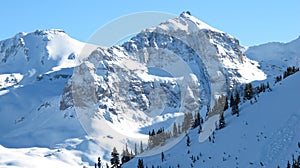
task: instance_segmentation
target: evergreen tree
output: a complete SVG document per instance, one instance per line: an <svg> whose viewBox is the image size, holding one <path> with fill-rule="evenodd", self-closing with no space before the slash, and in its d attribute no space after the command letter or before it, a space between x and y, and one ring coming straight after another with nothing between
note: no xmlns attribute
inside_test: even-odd
<svg viewBox="0 0 300 168"><path fill-rule="evenodd" d="M137 155L138 153L137 148L137 144L135 142L134 149L134 155Z"/></svg>
<svg viewBox="0 0 300 168"><path fill-rule="evenodd" d="M143 160L142 159L138 159L138 164L137 168L144 168Z"/></svg>
<svg viewBox="0 0 300 168"><path fill-rule="evenodd" d="M254 94L253 90L252 85L253 84L249 83L247 85L246 83L245 90L245 94L244 94L246 99L250 100L250 98L251 100Z"/></svg>
<svg viewBox="0 0 300 168"><path fill-rule="evenodd" d="M176 122L174 122L173 127L173 137L177 137L178 135L177 127Z"/></svg>
<svg viewBox="0 0 300 168"><path fill-rule="evenodd" d="M123 164L127 162L131 159L131 156L128 150L128 147L126 142L126 145L125 150L123 149L121 161L122 161L122 165Z"/></svg>
<svg viewBox="0 0 300 168"><path fill-rule="evenodd" d="M190 138L187 134L187 142L186 142L188 147L190 147Z"/></svg>
<svg viewBox="0 0 300 168"><path fill-rule="evenodd" d="M123 164L129 161L129 154L126 153L124 149L123 149L122 153L122 157L121 160L122 164Z"/></svg>
<svg viewBox="0 0 300 168"><path fill-rule="evenodd" d="M98 157L98 162L97 166L98 164L98 168L101 168L101 159L102 158ZM96 166L95 165L95 167L96 167Z"/></svg>
<svg viewBox="0 0 300 168"><path fill-rule="evenodd" d="M194 128L198 127L201 123L201 121L200 112L198 111L195 115L193 125L192 127Z"/></svg>
<svg viewBox="0 0 300 168"><path fill-rule="evenodd" d="M148 148L149 147L151 149L154 147L156 142L155 141L155 132L153 128L152 132L149 131Z"/></svg>
<svg viewBox="0 0 300 168"><path fill-rule="evenodd" d="M230 107L232 107L234 105L235 101L233 95L234 94L231 94L230 99Z"/></svg>
<svg viewBox="0 0 300 168"><path fill-rule="evenodd" d="M130 159L128 160L130 160L136 156L134 155L132 150L131 149L130 155Z"/></svg>
<svg viewBox="0 0 300 168"><path fill-rule="evenodd" d="M181 126L179 122L178 125L178 129L177 127L178 134L181 134Z"/></svg>
<svg viewBox="0 0 300 168"><path fill-rule="evenodd" d="M267 91L272 91L271 87L270 86L269 82L267 82L267 86L265 87L269 90Z"/></svg>
<svg viewBox="0 0 300 168"><path fill-rule="evenodd" d="M201 123L199 126L198 133L199 135L202 130L202 128Z"/></svg>
<svg viewBox="0 0 300 168"><path fill-rule="evenodd" d="M117 151L115 147L114 147L112 152L111 153L111 157L112 157L110 161L112 166L112 168L118 168L120 163L119 158L119 153Z"/></svg>
<svg viewBox="0 0 300 168"><path fill-rule="evenodd" d="M233 115L237 114L235 115L239 116L239 106L240 105L236 104L232 107L232 115Z"/></svg>
<svg viewBox="0 0 300 168"><path fill-rule="evenodd" d="M263 92L265 92L266 88L266 87L263 82L260 87L260 91Z"/></svg>
<svg viewBox="0 0 300 168"><path fill-rule="evenodd" d="M238 92L236 92L236 97L237 98L233 99L233 103L231 109L232 107L232 115L238 114L236 115L239 116L239 105L238 105L240 101L240 98Z"/></svg>
<svg viewBox="0 0 300 168"><path fill-rule="evenodd" d="M253 84L249 83L245 85L244 94L244 98L249 100L253 97L254 93L253 90L252 85Z"/></svg>
<svg viewBox="0 0 300 168"><path fill-rule="evenodd" d="M225 123L224 114L222 113L220 114L219 125L219 129L221 129L225 127Z"/></svg>
<svg viewBox="0 0 300 168"><path fill-rule="evenodd" d="M225 96L225 102L223 111L225 111L229 108L228 105L228 98L229 97Z"/></svg>
<svg viewBox="0 0 300 168"><path fill-rule="evenodd" d="M140 153L143 153L144 152L142 140L140 143Z"/></svg>
<svg viewBox="0 0 300 168"><path fill-rule="evenodd" d="M241 102L240 97L240 95L237 91L235 97L235 102L233 103L237 104Z"/></svg>
<svg viewBox="0 0 300 168"><path fill-rule="evenodd" d="M280 75L276 77L275 83L276 83L282 80L282 76Z"/></svg>

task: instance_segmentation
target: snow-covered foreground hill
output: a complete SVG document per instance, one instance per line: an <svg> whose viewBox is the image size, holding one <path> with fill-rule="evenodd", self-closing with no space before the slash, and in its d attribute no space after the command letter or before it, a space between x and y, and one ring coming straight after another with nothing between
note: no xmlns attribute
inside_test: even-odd
<svg viewBox="0 0 300 168"><path fill-rule="evenodd" d="M291 160L292 155L298 156L300 153L300 148L297 147L300 140L300 108L299 99L300 91L299 87L300 81L300 72L287 78L273 87L271 92L262 93L253 104L248 101L241 104L240 117L232 116L230 110L225 111L225 117L226 127L215 132L214 144L208 140L202 143L198 141L199 134L197 129L191 130L188 134L191 139L191 146L187 147L186 142L186 138L179 143L172 149L165 151L163 147L155 149L165 153L165 161L162 162L160 154L148 157L142 157L144 164L149 167L153 166L172 167L177 167L178 163L182 167L251 167L255 168L260 167L285 167L287 163L287 160ZM139 156L123 166L129 168L136 167ZM193 156L195 159L193 162Z"/></svg>

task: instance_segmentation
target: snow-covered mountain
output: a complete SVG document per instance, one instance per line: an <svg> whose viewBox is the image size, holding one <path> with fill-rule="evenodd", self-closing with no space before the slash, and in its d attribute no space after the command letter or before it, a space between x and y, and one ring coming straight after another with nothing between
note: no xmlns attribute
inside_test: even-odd
<svg viewBox="0 0 300 168"><path fill-rule="evenodd" d="M19 33L12 38L5 40L0 42L1 73L19 72L26 76L30 77L46 73L52 71L56 71L63 68L67 68L76 66L80 61L84 55L88 55L91 51L95 49L96 47L92 45L87 45L83 43L69 37L63 30L52 29L44 31L42 30L37 30L32 33ZM85 51L87 53L82 53Z"/></svg>
<svg viewBox="0 0 300 168"><path fill-rule="evenodd" d="M287 43L273 42L247 48L248 49L244 52L249 58L257 61L260 62L261 69L267 74L269 79L271 80L275 80L274 79L278 74L282 74L286 69L287 67L292 66L299 67L300 65L300 48L299 50L300 42L300 35L298 38L292 41Z"/></svg>
<svg viewBox="0 0 300 168"><path fill-rule="evenodd" d="M92 51L98 46L88 45L71 38L61 30L48 30L44 31L38 30L32 33L20 33L12 38L0 42L1 49L0 54L0 86L0 100L1 104L0 111L1 117L0 121L1 134L0 143L8 147L52 147L70 137L78 137L78 135L86 135L82 129L79 122L74 119L70 120L70 116L75 116L75 112L63 111L59 111L59 100L66 83L73 73L73 67L78 65L82 59L88 55Z"/></svg>
<svg viewBox="0 0 300 168"><path fill-rule="evenodd" d="M59 167L91 165L99 155L104 161L110 161L110 152L114 146L120 151L127 143L129 148L133 149L135 143L143 142L146 147L148 139L148 131L163 127L167 130L172 128L174 121L181 122L185 113L200 111L202 117L212 118L215 114L207 112L214 106L218 97L229 94L231 89L237 89L240 85L251 82L265 80L274 71L261 66L259 61L265 61L259 58L259 51L252 47L248 48L246 57L238 40L226 33L213 28L187 13L182 13L179 17L168 20L156 26L142 31L122 45L110 47L99 47L74 40L61 30L38 30L32 33L20 33L12 38L0 42L0 145L0 165L6 167L40 167L38 160L46 163L44 167ZM258 112L254 113L246 112L263 108L254 108L245 102L241 115L238 119L226 114L227 128L217 133L218 139L224 139L226 148L230 142L232 131L243 132L243 123L240 118L249 119L249 123L254 122ZM188 155L183 151L185 142L184 135L164 147L145 152L153 157L145 157L145 161L159 164L158 160L161 150L168 150L168 158L183 158ZM228 150L227 149L206 142L200 144L195 142L198 137L196 131L191 131L193 154L203 147L205 155L210 151ZM244 158L244 153L240 151L247 145L248 141L243 138L244 142L228 151L232 156L241 154ZM163 167L178 166L175 162L168 161L163 163ZM273 130L269 127L264 129L256 126L270 136ZM137 160L133 160L126 167L136 167ZM257 129L247 128L251 137ZM253 158L253 165L256 165L261 158ZM183 159L179 164L183 166L189 161ZM256 148L251 150L252 154L262 149ZM219 154L211 152L211 156L218 158ZM211 165L215 159L210 160L206 164ZM290 65L279 62L278 65L283 66ZM230 167L234 161L230 161L226 164ZM260 98L268 104L267 98ZM240 143L241 139L237 138L235 142ZM218 166L222 167L221 162L217 161ZM284 51L292 51L292 47ZM255 144L250 139L248 143ZM300 46L296 42L293 46ZM274 125L273 119L269 123ZM279 61L284 59L284 54Z"/></svg>
<svg viewBox="0 0 300 168"><path fill-rule="evenodd" d="M227 34L211 27L186 13L182 13L179 17L168 20L155 27L144 30L122 45L109 48L99 48L90 55L74 72L73 76L66 87L61 104L61 109L75 107L79 118L85 130L99 141L104 146L111 148L111 140L107 140L107 137L113 137L115 146L121 149L124 144L142 141L147 142L148 132L152 128L157 129L163 125L166 129L171 129L174 120L181 120L183 114L190 112L194 113L200 110L204 118L206 116L207 108L214 105L216 99L221 95L226 95L235 87L243 83L265 79L265 75L258 67L258 63L247 58L242 52L238 40ZM99 125L110 125L105 129L99 129ZM208 117L214 115L208 113Z"/></svg>

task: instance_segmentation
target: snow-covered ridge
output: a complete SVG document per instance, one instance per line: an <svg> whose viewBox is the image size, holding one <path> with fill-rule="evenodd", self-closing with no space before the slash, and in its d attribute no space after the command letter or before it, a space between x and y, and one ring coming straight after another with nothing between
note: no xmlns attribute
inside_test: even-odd
<svg viewBox="0 0 300 168"><path fill-rule="evenodd" d="M82 59L90 54L90 52L96 48L96 46L91 45L80 42L68 36L63 30L55 29L51 29L49 30L36 30L35 32L29 33L22 32L17 34L12 38L6 40L0 41L0 67L1 65L0 73L21 73L27 76L32 76L35 74L34 76L45 73L49 71L54 71L58 70L62 68L66 68L73 67L79 64ZM87 46L91 46L88 51Z"/></svg>
<svg viewBox="0 0 300 168"><path fill-rule="evenodd" d="M300 67L300 35L298 38L290 42L285 43L277 42L272 42L256 46L249 47L245 52L246 55L250 58L257 61L261 63L261 68L268 76L269 80L274 80L277 75L281 74L285 71L287 67L291 66Z"/></svg>

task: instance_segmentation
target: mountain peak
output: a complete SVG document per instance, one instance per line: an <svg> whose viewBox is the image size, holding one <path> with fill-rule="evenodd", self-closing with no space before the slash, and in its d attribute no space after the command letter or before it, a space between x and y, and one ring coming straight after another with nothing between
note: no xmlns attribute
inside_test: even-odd
<svg viewBox="0 0 300 168"><path fill-rule="evenodd" d="M66 36L66 32L64 30L60 29L48 29L44 30L40 29L38 29L33 32L20 32L16 34L16 35L12 37L12 39L19 39L27 35L33 34L36 35L44 35L59 34L65 34ZM7 40L9 39L6 39L6 41ZM4 41L5 41L5 40L1 40ZM9 40L10 39L11 39L10 37Z"/></svg>
<svg viewBox="0 0 300 168"><path fill-rule="evenodd" d="M209 25L195 17L191 15L192 14L188 11L181 13L179 17L180 18L184 19L195 24L196 26L197 24L197 28L201 29L205 29L217 32L224 33L224 32L217 29Z"/></svg>
<svg viewBox="0 0 300 168"><path fill-rule="evenodd" d="M76 40L67 35L64 30L58 29L54 29L42 30L38 29L33 32L22 32L18 33L11 38L4 40L0 41L0 64L2 67L0 71L4 71L8 73L14 72L18 72L25 73L32 69L38 73L43 73L61 68L73 67L78 64L82 57L87 56L91 53L90 52L96 48L96 46L83 43ZM83 46L87 52L83 51ZM91 45L91 48L86 47ZM13 67L10 65L14 65Z"/></svg>

